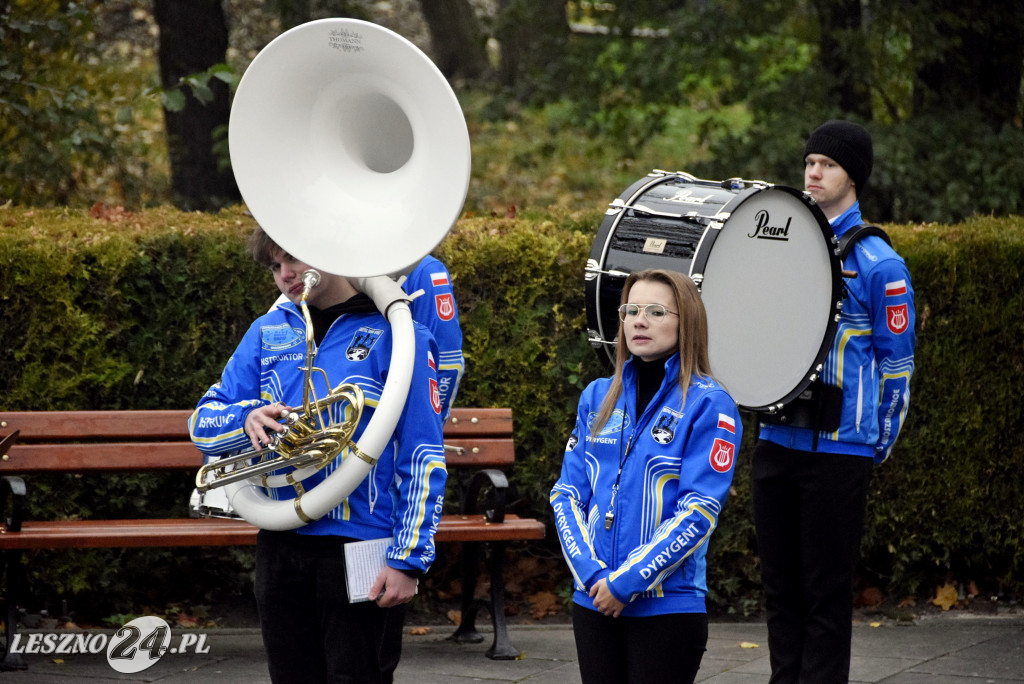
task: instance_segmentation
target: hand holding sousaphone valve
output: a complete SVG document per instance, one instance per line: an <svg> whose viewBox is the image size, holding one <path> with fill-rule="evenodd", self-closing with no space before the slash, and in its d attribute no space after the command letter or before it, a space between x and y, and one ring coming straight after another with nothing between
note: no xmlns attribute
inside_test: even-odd
<svg viewBox="0 0 1024 684"><path fill-rule="evenodd" d="M301 307L307 326L303 413L287 416L288 430L268 446L208 464L197 474L198 491L224 489L230 507L255 526L271 530L292 530L324 516L347 498L369 473L392 437L408 396L413 371L415 344L409 297L390 276L402 275L441 242L462 211L470 175L469 137L461 108L447 81L430 60L408 40L378 25L351 19L324 19L303 24L280 35L259 53L241 79L232 106L229 128L230 154L235 177L245 203L265 233L291 257L316 269L306 277ZM316 270L348 278L355 288L369 296L391 326L393 360L371 419L355 443L350 440L360 420L363 398L357 385L338 385L323 399L312 397L311 374L327 374L316 367L306 299L320 277ZM301 480L331 464L344 452L351 452L316 488L303 490ZM294 485L297 497L275 500L266 488ZM333 403L339 403L348 421L330 424Z"/></svg>

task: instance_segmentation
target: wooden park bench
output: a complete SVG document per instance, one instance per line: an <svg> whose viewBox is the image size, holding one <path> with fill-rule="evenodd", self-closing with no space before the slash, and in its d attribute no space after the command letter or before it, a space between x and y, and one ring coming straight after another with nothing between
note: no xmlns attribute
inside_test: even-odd
<svg viewBox="0 0 1024 684"><path fill-rule="evenodd" d="M0 504L8 517L0 523L0 557L7 586L6 644L10 646L17 628L17 611L25 586L21 557L24 550L45 549L255 545L258 529L241 519L190 517L167 519L76 520L23 520L27 481L33 474L52 473L185 471L181 475L192 481L204 458L190 441L186 424L190 411L175 410L68 411L0 412ZM512 410L507 408L455 408L444 430L447 465L450 475L466 482L460 514L443 514L435 539L436 543L462 542L463 578L460 625L451 638L459 643L483 641L475 626L476 614L482 606L491 613L495 639L486 656L496 659L516 659L520 654L509 641L504 613L503 555L506 542L543 539L546 529L541 521L505 513L505 501L508 485L505 473L514 463ZM490 601L477 601L474 596L483 553L489 551ZM0 669L23 668L19 654L6 653Z"/></svg>

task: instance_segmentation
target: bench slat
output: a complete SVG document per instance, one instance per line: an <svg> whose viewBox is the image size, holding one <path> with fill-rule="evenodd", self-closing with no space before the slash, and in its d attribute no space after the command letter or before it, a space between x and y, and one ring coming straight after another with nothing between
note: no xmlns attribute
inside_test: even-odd
<svg viewBox="0 0 1024 684"><path fill-rule="evenodd" d="M6 459L0 460L0 474L41 472L134 471L198 470L203 463L202 454L189 442L124 442L116 443L15 444L10 449ZM446 445L463 449L462 453L446 450L445 455L448 467L510 467L514 462L514 445L510 436L504 439L488 438L446 440Z"/></svg>
<svg viewBox="0 0 1024 684"><path fill-rule="evenodd" d="M19 443L63 441L137 441L188 440L187 421L191 414L191 410L121 410L111 411L0 411L0 434L5 435L16 430L20 430ZM508 408L455 408L445 426L445 438L511 435L513 427L512 411Z"/></svg>
<svg viewBox="0 0 1024 684"><path fill-rule="evenodd" d="M514 426L511 408L453 408L449 420L444 427L444 432L446 439L450 436L452 438L468 436L512 436Z"/></svg>
<svg viewBox="0 0 1024 684"><path fill-rule="evenodd" d="M502 523L489 523L483 516L443 515L435 536L436 542L495 541L539 540L545 537L545 524L539 520L519 517L513 514L506 514Z"/></svg>
<svg viewBox="0 0 1024 684"><path fill-rule="evenodd" d="M110 441L135 440L188 439L187 421L192 412L188 410L119 410L115 411L48 411L0 412L0 429L6 431L20 430L19 442L90 440L102 439Z"/></svg>
<svg viewBox="0 0 1024 684"><path fill-rule="evenodd" d="M16 444L12 446L6 459L0 461L0 473L66 472L75 473L90 471L117 471L198 470L202 464L202 454L189 442L125 442L121 443L57 444Z"/></svg>
<svg viewBox="0 0 1024 684"><path fill-rule="evenodd" d="M29 521L24 521L20 532L7 532L6 526L0 525L0 549L120 548L147 547L248 545L254 544L258 529L244 521L212 518L190 519L176 519Z"/></svg>
<svg viewBox="0 0 1024 684"><path fill-rule="evenodd" d="M131 548L148 547L254 545L258 529L244 521L212 518L197 519L179 519L36 521L24 521L21 532L10 532L0 523L0 550L21 549L97 548ZM542 522L507 514L503 523L488 523L483 516L444 515L434 538L436 542L487 541L511 541L543 539L545 530Z"/></svg>

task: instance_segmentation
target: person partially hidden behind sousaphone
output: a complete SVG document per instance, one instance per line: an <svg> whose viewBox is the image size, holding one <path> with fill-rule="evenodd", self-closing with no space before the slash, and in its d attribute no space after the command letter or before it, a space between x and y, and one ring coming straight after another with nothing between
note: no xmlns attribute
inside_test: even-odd
<svg viewBox="0 0 1024 684"><path fill-rule="evenodd" d="M869 481L874 467L888 458L908 412L910 379L914 368L914 298L908 268L880 230L863 227L858 199L873 168L873 146L868 130L852 122L831 120L818 127L807 141L803 155L805 189L818 204L848 254L843 261L845 288L840 321L833 344L826 356L820 382L812 386L809 398L797 400L773 418L763 418L752 460L752 489L755 523L766 602L772 684L793 683L837 684L849 681L853 571L862 537Z"/></svg>
<svg viewBox="0 0 1024 684"><path fill-rule="evenodd" d="M413 320L422 323L432 333L438 348L436 368L442 420L447 423L463 376L465 364L462 348L463 337L460 324L458 308L449 271L441 261L433 256L425 255L402 281L401 286L406 293L412 295L422 290L423 294L412 299L409 305ZM383 682L391 682L401 654L402 632L404 625L405 605L391 608L382 654Z"/></svg>
<svg viewBox="0 0 1024 684"><path fill-rule="evenodd" d="M449 271L441 261L430 254L422 258L400 282L402 288L409 296L421 292L409 304L413 319L427 327L438 345L437 373L443 420L447 421L465 369L464 357L462 351L462 336L457 305ZM366 346L356 345L347 352L355 357L366 353ZM282 297L279 303L283 303L286 298Z"/></svg>
<svg viewBox="0 0 1024 684"><path fill-rule="evenodd" d="M435 505L443 498L446 476L442 439L443 408L437 388L437 345L427 328L415 322L415 361L408 397L394 432L371 472L344 501L322 518L290 532L260 530L257 542L255 592L271 677L274 682L356 681L375 682L389 680L400 648L387 637L390 610L412 599L418 579L434 562ZM248 245L257 261L269 267L277 286L289 301L270 310L254 322L227 363L220 379L204 394L188 424L194 442L206 455L215 456L250 447L259 449L268 444L272 433L282 431L282 410L302 410L306 321L297 306L304 290L303 273L310 267L290 256L257 227ZM391 327L372 301L345 277L324 273L307 297L316 347L315 362L334 386L346 381L360 385L366 396L366 409L353 437L356 441L371 418L389 370L392 346ZM349 541L390 538L385 565L369 592L376 600L350 603L346 587L343 545ZM312 374L319 397L328 393L321 373ZM324 478L323 471L302 482L307 491Z"/></svg>

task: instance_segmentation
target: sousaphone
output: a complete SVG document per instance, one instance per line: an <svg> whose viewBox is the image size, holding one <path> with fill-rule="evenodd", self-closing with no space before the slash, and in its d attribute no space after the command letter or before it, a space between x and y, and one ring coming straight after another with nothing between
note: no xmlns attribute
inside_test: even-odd
<svg viewBox="0 0 1024 684"><path fill-rule="evenodd" d="M393 361L377 408L357 442L342 443L343 462L319 484L293 499L275 500L268 495L264 452L245 453L226 466L204 467L196 478L200 492L224 488L229 506L249 522L264 529L294 529L319 518L337 506L362 482L391 438L405 404L414 365L414 333L407 295L392 277L408 271L443 240L461 212L470 177L470 141L461 108L445 77L417 47L396 33L372 23L350 19L324 19L303 24L280 35L259 53L241 78L232 106L229 125L230 156L235 177L246 205L265 232L289 254L323 272L355 278L359 289L368 294L390 323L393 333ZM300 480L324 466L304 460L292 473L273 475L284 484ZM349 385L338 395L352 406L361 401ZM319 420L313 416L300 416L302 433ZM289 455L283 453L273 469L288 465ZM306 401L303 408L318 413L315 402ZM315 285L316 276L308 276L306 292Z"/></svg>

